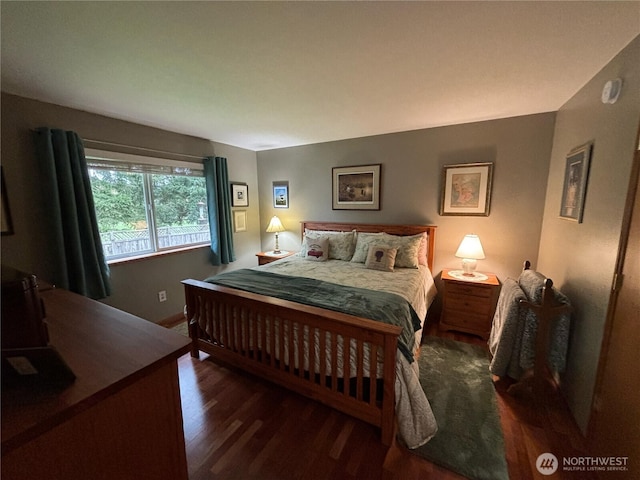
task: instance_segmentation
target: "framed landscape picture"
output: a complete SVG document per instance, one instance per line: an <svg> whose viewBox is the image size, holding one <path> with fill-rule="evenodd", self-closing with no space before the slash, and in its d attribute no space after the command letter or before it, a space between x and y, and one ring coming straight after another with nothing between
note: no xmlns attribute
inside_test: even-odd
<svg viewBox="0 0 640 480"><path fill-rule="evenodd" d="M567 156L566 162L560 213L560 217L580 223L582 223L584 205L590 162L592 147L591 142L573 149Z"/></svg>
<svg viewBox="0 0 640 480"><path fill-rule="evenodd" d="M275 208L289 208L289 187L288 182L284 181L273 182L273 200Z"/></svg>
<svg viewBox="0 0 640 480"><path fill-rule="evenodd" d="M345 209L350 210L380 210L380 180L381 164L374 164L372 165L367 165L347 167L335 167L332 169L333 201L332 208L335 210Z"/></svg>
<svg viewBox="0 0 640 480"><path fill-rule="evenodd" d="M443 166L442 181L442 189L440 215L479 216L489 216L490 207L493 167L493 163L476 163L449 165Z"/></svg>

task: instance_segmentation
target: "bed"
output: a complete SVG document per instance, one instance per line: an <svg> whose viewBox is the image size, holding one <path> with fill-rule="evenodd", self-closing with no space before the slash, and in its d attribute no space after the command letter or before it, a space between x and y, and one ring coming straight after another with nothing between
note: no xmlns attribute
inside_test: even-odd
<svg viewBox="0 0 640 480"><path fill-rule="evenodd" d="M254 374L379 427L384 445L391 445L396 427L404 444L413 449L424 444L435 434L437 427L427 400L418 381L416 357L427 310L436 293L430 269L433 265L436 227L415 225L384 225L325 222L301 222L303 242L302 255L294 255L260 267L229 272L202 281L192 279L184 280L189 333L192 340L191 356L198 357L201 350L214 359ZM353 241L351 258L347 253L349 237ZM378 260L391 261L390 265L378 265Z"/></svg>

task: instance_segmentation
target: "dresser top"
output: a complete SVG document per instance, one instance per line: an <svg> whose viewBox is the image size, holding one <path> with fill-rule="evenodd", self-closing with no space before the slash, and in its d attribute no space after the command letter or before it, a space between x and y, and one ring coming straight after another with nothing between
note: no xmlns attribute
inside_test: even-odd
<svg viewBox="0 0 640 480"><path fill-rule="evenodd" d="M51 346L55 348L77 377L70 386L58 392L44 391L2 390L2 422L1 429L3 454L54 427L112 395L189 351L190 339L170 330L107 305L61 289L52 289L40 293L45 307Z"/></svg>

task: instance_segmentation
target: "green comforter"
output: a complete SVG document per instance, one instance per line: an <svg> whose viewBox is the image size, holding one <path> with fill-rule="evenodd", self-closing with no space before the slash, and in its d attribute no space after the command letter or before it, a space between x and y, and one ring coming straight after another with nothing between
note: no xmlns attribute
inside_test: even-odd
<svg viewBox="0 0 640 480"><path fill-rule="evenodd" d="M421 326L418 316L408 301L396 294L340 285L315 279L282 275L249 269L241 269L207 278L207 282L251 292L327 309L402 327L402 331L398 340L398 347L409 362L413 362L413 346L415 342L414 334Z"/></svg>

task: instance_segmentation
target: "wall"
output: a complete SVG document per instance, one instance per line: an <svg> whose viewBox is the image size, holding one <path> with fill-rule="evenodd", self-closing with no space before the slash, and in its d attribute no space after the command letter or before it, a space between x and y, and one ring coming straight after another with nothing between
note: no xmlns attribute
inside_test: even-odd
<svg viewBox="0 0 640 480"><path fill-rule="evenodd" d="M640 115L640 36L631 43L558 111L549 173L539 254L538 269L554 280L555 285L570 297L575 308L571 335L567 370L562 379L562 387L570 407L581 429L585 432L588 424L604 325L616 259L624 209ZM572 148L593 141L593 151L585 201L583 224L559 218L566 155ZM605 81L621 77L624 82L621 95L616 104L602 104L600 98Z"/></svg>
<svg viewBox="0 0 640 480"><path fill-rule="evenodd" d="M15 234L3 237L1 246L2 262L37 275L44 280L51 276L51 267L47 254L46 233L40 230L42 213L40 207L47 199L41 198L31 129L44 126L76 131L82 138L203 157L208 155L227 156L230 180L248 183L250 193L257 192L257 173L255 152L226 145L199 138L179 134L2 93L2 165L5 175ZM158 321L183 311L184 295L180 281L186 278L201 279L224 270L256 265L255 253L260 250L259 209L257 202L251 202L247 210L248 231L233 235L237 261L226 267L212 267L208 260L208 251L206 247L182 253L155 257L140 261L111 265L113 294L103 302L149 320ZM166 289L168 298L167 302L159 303L157 293ZM136 151L119 148L132 154Z"/></svg>
<svg viewBox="0 0 640 480"><path fill-rule="evenodd" d="M271 216L277 213L288 230L280 235L280 247L293 250L300 248L300 220L326 220L355 222L433 224L438 225L434 276L445 267L458 267L461 261L453 255L465 233L476 233L480 236L487 258L479 262L478 269L496 273L501 278L517 276L526 258L536 263L555 117L554 112L499 120L405 132L259 152L257 156L261 212L262 245L265 250L273 248L273 235L264 232ZM439 216L442 165L472 162L495 162L490 217L471 217ZM381 211L332 211L332 167L366 164L381 163ZM273 208L272 181L289 180L290 209Z"/></svg>

